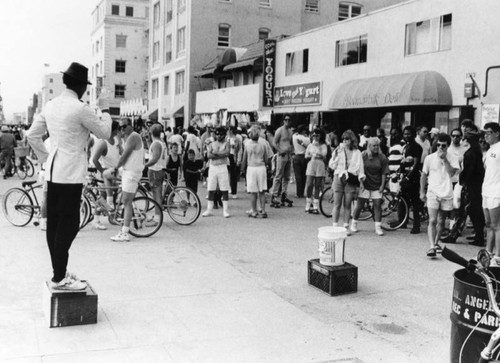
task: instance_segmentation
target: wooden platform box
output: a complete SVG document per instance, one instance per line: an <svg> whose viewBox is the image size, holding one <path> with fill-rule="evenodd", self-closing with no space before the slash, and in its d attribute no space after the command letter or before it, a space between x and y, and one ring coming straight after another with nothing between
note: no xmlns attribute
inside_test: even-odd
<svg viewBox="0 0 500 363"><path fill-rule="evenodd" d="M313 286L323 291L331 296L355 292L357 291L358 270L356 266L346 262L344 265L338 266L328 266L320 264L318 259L313 259L308 261L308 283Z"/></svg>
<svg viewBox="0 0 500 363"><path fill-rule="evenodd" d="M54 290L50 288L50 283L46 280L43 287L43 303L44 311L49 327L60 327L76 325L93 324L97 323L97 308L98 296L87 281L86 290L76 291L66 291Z"/></svg>

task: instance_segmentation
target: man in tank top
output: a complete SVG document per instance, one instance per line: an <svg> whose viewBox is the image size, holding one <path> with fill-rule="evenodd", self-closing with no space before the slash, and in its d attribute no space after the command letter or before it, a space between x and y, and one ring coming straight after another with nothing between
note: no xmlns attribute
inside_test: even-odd
<svg viewBox="0 0 500 363"><path fill-rule="evenodd" d="M165 175L165 171L167 164L168 153L166 145L161 139L162 126L158 124L154 124L150 129L152 140L149 150L150 159L145 165L148 169L148 176L152 192L153 198L160 205L162 205L162 188ZM161 211L161 209L156 208L154 221L149 221L145 222L153 225L159 223Z"/></svg>
<svg viewBox="0 0 500 363"><path fill-rule="evenodd" d="M118 242L130 241L129 228L132 216L132 201L135 195L144 167L144 150L141 136L133 130L132 121L128 118L124 118L120 120L120 130L122 138L125 143L123 152L115 169L115 174L120 167L123 167L122 178L122 201L124 208L124 221L121 231L115 236L111 237L111 240Z"/></svg>

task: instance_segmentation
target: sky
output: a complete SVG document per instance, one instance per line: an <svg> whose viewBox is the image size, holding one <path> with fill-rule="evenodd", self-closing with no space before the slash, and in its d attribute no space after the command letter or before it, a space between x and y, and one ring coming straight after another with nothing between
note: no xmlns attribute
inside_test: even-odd
<svg viewBox="0 0 500 363"><path fill-rule="evenodd" d="M95 0L0 0L0 94L3 99L4 113L7 121L11 121L13 113L26 111L34 93L38 92L42 86L42 79L44 74L58 72L66 70L72 61L76 61L88 67L91 56L90 36L92 23L91 14L99 1Z"/></svg>

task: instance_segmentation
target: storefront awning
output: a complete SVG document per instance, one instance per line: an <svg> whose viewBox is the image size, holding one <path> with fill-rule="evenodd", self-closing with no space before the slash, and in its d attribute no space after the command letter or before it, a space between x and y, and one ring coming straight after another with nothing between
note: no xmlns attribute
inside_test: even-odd
<svg viewBox="0 0 500 363"><path fill-rule="evenodd" d="M173 113L172 117L177 118L184 117L184 106L180 107L177 111Z"/></svg>
<svg viewBox="0 0 500 363"><path fill-rule="evenodd" d="M201 78L212 78L216 69L215 67L213 68L205 69L198 72L194 73L194 77Z"/></svg>
<svg viewBox="0 0 500 363"><path fill-rule="evenodd" d="M412 106L452 106L452 97L450 88L446 80L440 73L433 71L423 71L419 72L361 79L349 81L341 85L331 97L328 105L329 109L345 109L366 108L389 107Z"/></svg>
<svg viewBox="0 0 500 363"><path fill-rule="evenodd" d="M143 117L144 119L157 120L158 118L158 109L154 109L146 113Z"/></svg>
<svg viewBox="0 0 500 363"><path fill-rule="evenodd" d="M251 59L238 62L231 64L228 65L224 67L224 71L233 70L231 69L245 68L243 67L253 66L257 58L253 58L255 59Z"/></svg>

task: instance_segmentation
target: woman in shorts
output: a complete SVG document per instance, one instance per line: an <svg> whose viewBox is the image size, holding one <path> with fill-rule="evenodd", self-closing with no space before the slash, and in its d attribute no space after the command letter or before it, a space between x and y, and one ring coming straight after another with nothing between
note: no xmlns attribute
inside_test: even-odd
<svg viewBox="0 0 500 363"><path fill-rule="evenodd" d="M326 167L325 162L328 152L328 147L326 144L326 135L324 131L318 128L313 131L312 137L313 141L308 146L305 152L305 157L308 162L306 170L306 204L305 211L306 213L319 214L318 208L319 206L319 195L322 190L326 174ZM313 195L313 188L314 190L314 199L312 199ZM312 208L311 207L311 202L313 203Z"/></svg>

